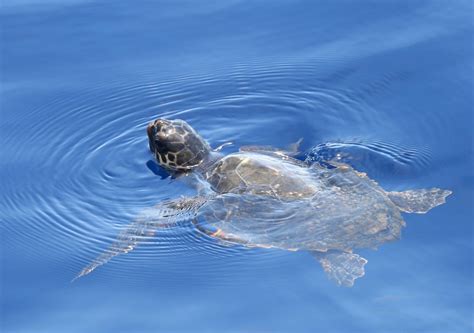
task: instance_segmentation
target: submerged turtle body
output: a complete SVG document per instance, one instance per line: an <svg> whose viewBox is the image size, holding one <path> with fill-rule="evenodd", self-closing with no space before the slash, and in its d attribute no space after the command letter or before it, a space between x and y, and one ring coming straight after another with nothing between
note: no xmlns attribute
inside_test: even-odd
<svg viewBox="0 0 474 333"><path fill-rule="evenodd" d="M331 169L324 168L318 165L305 168L290 161L273 156L243 153L227 156L209 173L209 181L219 192L227 194L210 201L201 211L200 218L203 224L211 228L222 230L222 234L234 239L238 238L249 244L288 249L301 249L324 252L330 250L339 250L346 251L356 248L373 248L388 241L398 239L404 222L399 209L380 186L365 175L347 166L341 166ZM231 160L233 164L225 162Z"/></svg>
<svg viewBox="0 0 474 333"><path fill-rule="evenodd" d="M316 257L329 277L341 285L352 286L355 279L364 275L364 266L368 261L351 251L360 248L374 248L386 242L398 239L405 223L400 212L423 213L443 203L451 191L436 188L412 190L401 192L387 192L371 179L347 165L328 163L331 167L314 164L310 165L291 157L289 152L269 147L242 147L239 152L222 157L184 121L158 119L148 125L149 146L159 164L173 174L192 174L201 186L200 195L193 198L184 198L167 201L143 212L109 249L81 272L79 276L86 275L118 254L128 252L138 244L143 236L149 236L151 232L184 220L192 221L198 229L209 235L229 242L243 244L250 247L277 248L289 250L307 250Z"/></svg>

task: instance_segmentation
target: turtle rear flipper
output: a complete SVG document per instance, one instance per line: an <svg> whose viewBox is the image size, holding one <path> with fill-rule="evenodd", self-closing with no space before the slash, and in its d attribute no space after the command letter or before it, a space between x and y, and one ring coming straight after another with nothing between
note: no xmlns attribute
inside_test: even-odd
<svg viewBox="0 0 474 333"><path fill-rule="evenodd" d="M401 192L387 192L388 196L395 205L402 211L408 213L426 213L431 209L437 206L442 204L446 202L446 197L450 195L453 191L436 188L430 189L423 189L409 190Z"/></svg>
<svg viewBox="0 0 474 333"><path fill-rule="evenodd" d="M367 262L366 259L356 254L337 251L329 251L327 252L314 252L312 253L321 264L328 277L339 285L347 287L352 287L356 278L362 277L365 273L364 266Z"/></svg>
<svg viewBox="0 0 474 333"><path fill-rule="evenodd" d="M134 249L138 244L143 242L150 237L154 235L157 230L172 226L180 222L192 219L197 213L199 209L207 202L208 198L199 196L191 198L182 198L163 202L151 208L143 210L129 227L119 234L115 242L104 252L78 274L73 281L90 273L98 267L105 264L114 257L120 254L127 253Z"/></svg>

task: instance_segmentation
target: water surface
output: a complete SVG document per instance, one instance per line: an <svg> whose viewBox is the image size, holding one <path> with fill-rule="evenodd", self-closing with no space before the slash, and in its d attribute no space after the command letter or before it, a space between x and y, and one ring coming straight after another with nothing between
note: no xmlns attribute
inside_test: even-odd
<svg viewBox="0 0 474 333"><path fill-rule="evenodd" d="M0 134L2 141L0 165L1 291L0 328L6 332L469 332L473 325L473 195L472 4L468 1L208 1L198 5L192 1L138 1L132 2L6 0L0 10L2 65ZM310 254L224 246L186 226L167 230L127 255L119 256L87 277L70 284L70 280L114 239L140 211L165 199L194 194L193 189L166 176L153 161L147 147L146 124L155 117L184 118L215 147L226 142L234 143L223 150L229 154L245 144L283 146L304 137L302 158L321 159L338 158L377 180L385 189L398 190L436 186L454 191L446 204L424 215L405 215L407 226L400 241L360 252L368 261L365 274L352 289L340 288L329 282L318 264Z"/></svg>

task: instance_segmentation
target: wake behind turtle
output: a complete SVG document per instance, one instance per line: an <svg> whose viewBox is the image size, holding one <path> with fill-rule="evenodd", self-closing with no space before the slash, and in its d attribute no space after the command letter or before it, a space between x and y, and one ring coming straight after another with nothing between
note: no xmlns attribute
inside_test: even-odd
<svg viewBox="0 0 474 333"><path fill-rule="evenodd" d="M165 201L141 213L130 227L120 235L115 243L92 263L81 271L78 277L88 274L118 254L129 252L146 236L182 221L189 221L195 225L196 230L230 244L239 244L250 247L275 248L293 251L306 250L318 260L329 277L340 285L352 286L355 279L364 275L364 266L368 261L352 251L361 248L375 248L384 243L399 239L404 222L401 213L424 213L443 203L451 191L436 188L391 192L385 191L377 183L348 165L328 161L326 165L305 163L292 157L298 148L296 144L286 150L263 146L241 147L239 152L224 156L214 149L190 126L182 120L171 120L159 119L149 124L147 130L150 149L159 164L169 172L176 175L185 174L192 180L198 191L198 196Z"/></svg>

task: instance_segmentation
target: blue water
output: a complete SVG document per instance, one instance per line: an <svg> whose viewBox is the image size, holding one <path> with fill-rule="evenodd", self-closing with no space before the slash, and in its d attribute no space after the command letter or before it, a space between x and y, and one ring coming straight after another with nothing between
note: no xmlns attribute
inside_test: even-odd
<svg viewBox="0 0 474 333"><path fill-rule="evenodd" d="M473 169L473 10L471 1L202 1L71 1L3 0L0 11L1 46L0 201L1 233L0 328L2 332L466 332L473 331ZM340 288L326 278L319 264L308 253L224 246L186 226L167 230L127 255L118 256L89 275L70 284L71 279L113 241L139 211L166 199L195 193L185 184L167 177L153 161L147 147L146 124L155 117L184 118L215 147L230 140L226 153L248 144L284 146L303 137L303 158L330 158L337 155L390 190L432 187L448 188L454 192L443 205L424 215L404 215L407 224L400 241L358 252L368 259L366 274L351 288Z"/></svg>

